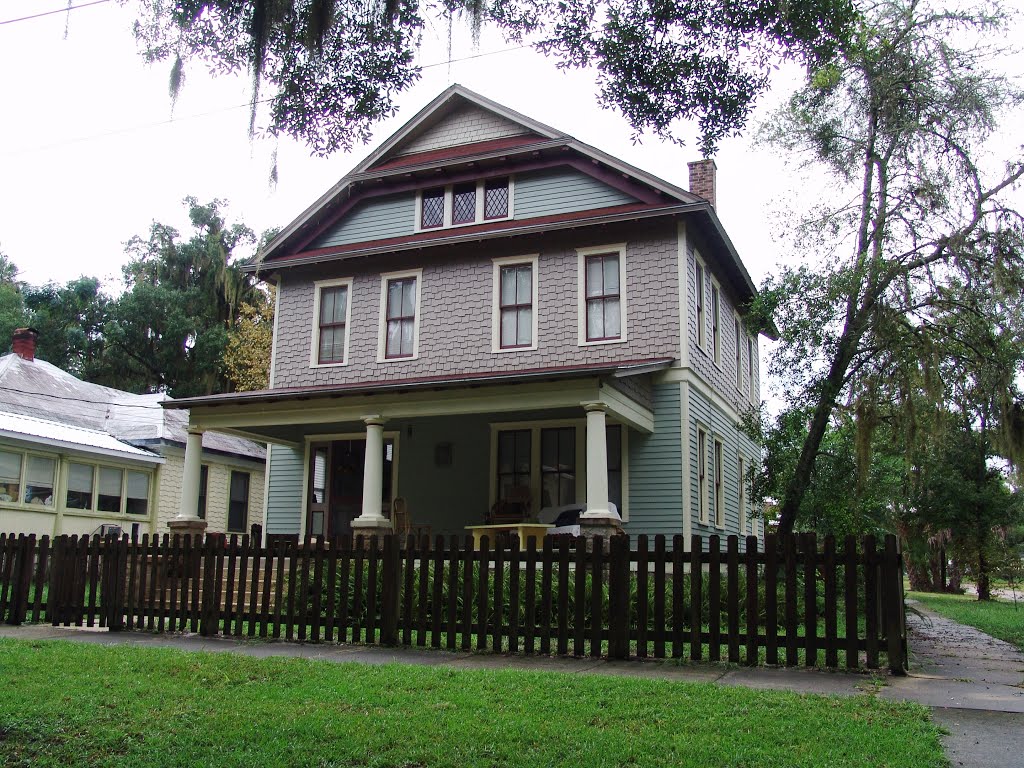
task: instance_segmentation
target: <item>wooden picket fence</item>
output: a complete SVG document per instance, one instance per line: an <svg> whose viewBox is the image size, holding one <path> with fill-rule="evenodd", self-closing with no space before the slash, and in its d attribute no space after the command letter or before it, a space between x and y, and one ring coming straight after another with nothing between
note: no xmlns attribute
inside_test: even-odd
<svg viewBox="0 0 1024 768"><path fill-rule="evenodd" d="M887 535L880 549L874 537L824 538L821 548L812 533L747 540L712 537L672 538L638 536L632 548L627 536L591 540L548 537L521 550L517 540L500 537L492 549L486 540L474 551L471 539L382 539L260 543L260 537L129 538L0 536L0 620L11 624L45 621L55 625L104 627L110 630L180 631L315 642L367 643L515 653L625 658L661 658L836 667L875 669L884 664L900 675L907 665L902 556L895 537Z"/></svg>

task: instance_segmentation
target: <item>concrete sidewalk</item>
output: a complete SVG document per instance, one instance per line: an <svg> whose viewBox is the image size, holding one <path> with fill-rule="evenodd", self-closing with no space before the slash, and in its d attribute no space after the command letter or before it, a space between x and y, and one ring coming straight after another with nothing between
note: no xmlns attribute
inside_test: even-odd
<svg viewBox="0 0 1024 768"><path fill-rule="evenodd" d="M916 606L922 615L908 614L912 660L911 674L895 678L882 671L872 674L800 668L739 667L721 664L676 662L672 660L614 661L569 657L511 656L454 652L424 648L400 648L203 637L191 634L111 633L105 630L29 625L18 627L0 626L0 636L34 641L55 639L109 645L173 648L186 651L237 653L253 657L291 657L368 664L398 663L464 669L518 669L577 674L595 674L697 682L828 695L876 695L885 699L915 701L931 708L935 720L950 732L943 742L953 764L978 768L1020 768L1024 761L1024 656L1014 647Z"/></svg>

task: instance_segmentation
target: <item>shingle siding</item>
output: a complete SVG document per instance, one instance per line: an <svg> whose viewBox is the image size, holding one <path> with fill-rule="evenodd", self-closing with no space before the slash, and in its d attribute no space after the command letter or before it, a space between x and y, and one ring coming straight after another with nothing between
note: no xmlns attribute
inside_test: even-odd
<svg viewBox="0 0 1024 768"><path fill-rule="evenodd" d="M696 257L693 249L689 249L687 267L687 293L689 305L687 315L690 366L709 384L738 412L744 412L759 402L759 378L758 337L754 336L754 356L753 360L754 380L753 392L748 394L747 379L748 356L746 346L748 335L746 327L741 321L741 374L740 389L736 387L734 313L736 309L736 301L727 283L717 280L720 289L720 364L714 362L712 331L712 304L711 295L714 271L713 263L704 258L705 310L705 347L698 346L696 312L696 294L695 271Z"/></svg>
<svg viewBox="0 0 1024 768"><path fill-rule="evenodd" d="M678 302L675 233L672 225L647 225L613 232L597 240L594 234L569 235L526 244L467 248L450 252L445 258L417 256L401 261L363 262L359 271L353 273L349 264L332 265L315 271L285 273L280 288L278 343L275 358L275 387L328 384L460 373L520 370L530 368L679 356ZM626 240L627 343L578 346L577 255L574 248L614 243ZM523 254L542 246L538 261L539 291L538 350L510 353L492 353L492 257ZM380 272L416 267L423 267L420 314L419 356L417 360L377 363L381 284ZM322 368L310 368L313 320L314 280L353 276L348 365Z"/></svg>
<svg viewBox="0 0 1024 768"><path fill-rule="evenodd" d="M520 125L474 105L468 105L462 107L428 130L402 147L397 155L404 155L507 137L528 134L527 130Z"/></svg>

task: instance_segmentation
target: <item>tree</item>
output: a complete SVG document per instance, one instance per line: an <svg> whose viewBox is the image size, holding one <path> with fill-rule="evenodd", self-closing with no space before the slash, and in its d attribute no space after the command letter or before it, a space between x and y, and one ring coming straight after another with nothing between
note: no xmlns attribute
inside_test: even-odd
<svg viewBox="0 0 1024 768"><path fill-rule="evenodd" d="M0 250L0 348L9 349L14 329L29 325L20 284L17 280L18 267Z"/></svg>
<svg viewBox="0 0 1024 768"><path fill-rule="evenodd" d="M254 303L243 303L234 327L229 331L227 345L224 353L223 364L225 375L232 389L240 392L268 388L273 335L274 311L274 297L272 288L268 295L258 291L254 297Z"/></svg>
<svg viewBox="0 0 1024 768"><path fill-rule="evenodd" d="M991 328L1007 327L1008 320L1021 317L1021 289L1024 285L1022 218L1004 198L1024 172L1020 157L1008 160L1000 173L986 172L978 162L1001 112L1020 105L1022 96L1008 79L988 68L998 52L986 44L1004 32L1007 17L996 5L973 11L932 9L914 0L881 0L865 9L865 23L840 60L816 71L765 131L768 140L790 151L802 153L834 183L838 199L853 201L816 211L803 222L797 243L815 251L825 265L785 270L766 286L755 312L774 316L783 334L772 366L784 375L794 402L809 407L808 431L782 496L779 524L783 533L792 530L813 479L823 440L840 405L855 415L862 445L868 445L880 404L910 386L934 399L942 397L932 356L962 315L979 312L982 324ZM962 312L959 303L967 289L995 299ZM949 345L945 351L968 373L978 358Z"/></svg>
<svg viewBox="0 0 1024 768"><path fill-rule="evenodd" d="M366 3L353 0L178 0L141 0L135 34L147 62L171 62L172 99L182 84L186 62L200 60L215 74L249 72L253 78L253 127L261 92L270 91L270 134L287 133L324 155L368 139L374 123L395 112L395 98L420 77L415 61L425 23L467 17L476 36L486 23L516 42L529 40L564 67L593 67L597 73L600 104L621 110L638 134L647 131L672 139L678 119L695 119L699 125L704 153L710 153L721 138L743 127L756 98L767 89L772 67L788 56L814 65L832 58L856 19L851 0L792 0L784 4L759 0L529 0L437 0L425 3L391 0Z"/></svg>
<svg viewBox="0 0 1024 768"><path fill-rule="evenodd" d="M221 367L229 334L244 305L256 302L260 293L253 279L240 270L235 252L255 243L254 233L242 224L227 225L221 213L224 201L215 200L202 206L192 197L185 199L194 233L183 243L176 229L154 221L147 238L133 237L126 246L133 259L123 268L127 290L112 304L109 319L104 330L110 352L120 358L123 386L138 391L167 391L174 396L201 395L229 388Z"/></svg>
<svg viewBox="0 0 1024 768"><path fill-rule="evenodd" d="M83 276L62 286L51 283L39 287L27 286L23 288L24 302L31 326L38 330L37 356L85 380L93 381L104 376L103 352L104 348L103 327L106 320L109 300L101 291L99 279ZM115 384L118 377L116 373L109 377Z"/></svg>

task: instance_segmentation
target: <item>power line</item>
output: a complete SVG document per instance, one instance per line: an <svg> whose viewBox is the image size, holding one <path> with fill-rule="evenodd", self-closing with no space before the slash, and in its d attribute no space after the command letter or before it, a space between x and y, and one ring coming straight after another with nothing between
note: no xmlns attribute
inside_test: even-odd
<svg viewBox="0 0 1024 768"><path fill-rule="evenodd" d="M133 126L127 126L100 133L82 136L50 144L26 148L16 148L0 153L0 156L9 156L26 152L38 152L133 132L190 120L199 119L240 109L251 108L252 102L246 102L200 113L178 117L173 117L160 121ZM419 69L428 69L524 49L527 45L520 45L507 48L484 52L433 63L421 65ZM269 97L256 102L260 104L272 102L274 97ZM109 0L96 0L96 2L109 2Z"/></svg>
<svg viewBox="0 0 1024 768"><path fill-rule="evenodd" d="M108 408L112 407L117 408L135 408L159 410L164 410L162 406L116 402L105 402L92 400L64 395L58 395L42 392L32 391L9 387L0 385L1 390L27 395L42 397L46 397L63 401L79 402L93 405L100 408ZM14 405L11 403L4 403L0 402L0 409L2 411L5 405Z"/></svg>
<svg viewBox="0 0 1024 768"><path fill-rule="evenodd" d="M68 5L63 8L39 13L22 17L0 21L0 25L6 25L35 19L57 14L65 13L69 11L107 3L111 0L93 0L90 2L82 3L78 5Z"/></svg>

